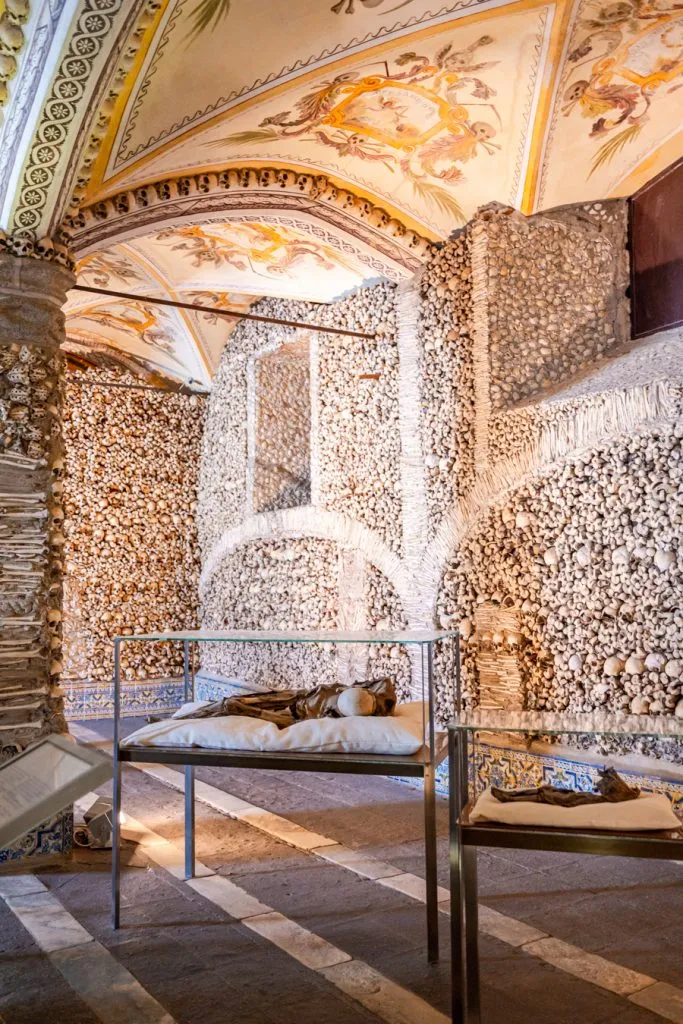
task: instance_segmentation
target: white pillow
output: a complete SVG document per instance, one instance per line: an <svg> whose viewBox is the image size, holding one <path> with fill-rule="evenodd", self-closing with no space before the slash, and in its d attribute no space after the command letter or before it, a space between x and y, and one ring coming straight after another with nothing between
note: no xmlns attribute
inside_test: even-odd
<svg viewBox="0 0 683 1024"><path fill-rule="evenodd" d="M683 824L674 813L668 798L662 794L642 794L637 799L623 802L586 805L569 808L530 802L516 802L504 803L497 800L488 788L481 794L470 814L471 823L486 821L509 824L552 827L631 831L652 830L668 830L682 828Z"/></svg>
<svg viewBox="0 0 683 1024"><path fill-rule="evenodd" d="M398 705L391 716L358 716L304 720L281 730L273 723L242 716L226 716L214 718L177 720L172 718L145 726L125 739L121 746L185 746L229 750L251 750L265 752L328 752L408 755L418 752L423 744L423 703L419 701ZM178 711L203 706L206 702L196 702Z"/></svg>

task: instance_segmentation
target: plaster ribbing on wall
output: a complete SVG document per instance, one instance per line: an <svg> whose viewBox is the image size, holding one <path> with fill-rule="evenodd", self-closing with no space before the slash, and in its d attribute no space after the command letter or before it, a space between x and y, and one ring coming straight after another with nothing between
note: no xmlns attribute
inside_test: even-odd
<svg viewBox="0 0 683 1024"><path fill-rule="evenodd" d="M486 222L473 224L471 232L472 298L472 318L474 402L474 461L476 474L485 471L488 465L488 428L491 411L490 390L491 379L490 364L489 329L488 237Z"/></svg>
<svg viewBox="0 0 683 1024"><path fill-rule="evenodd" d="M280 510L251 517L238 526L224 532L217 543L206 553L199 584L200 597L204 596L211 580L223 558L240 546L259 540L311 537L330 540L348 547L357 549L391 581L405 603L411 590L411 582L399 556L389 548L379 536L364 525L341 514L310 506L295 508Z"/></svg>
<svg viewBox="0 0 683 1024"><path fill-rule="evenodd" d="M365 585L366 563L363 553L351 548L341 548L339 552L339 593L338 628L342 630L361 630L367 628L367 614L365 598ZM337 649L338 679L347 686L367 677L367 646L360 644L343 644Z"/></svg>
<svg viewBox="0 0 683 1024"><path fill-rule="evenodd" d="M421 417L420 394L420 372L418 326L420 295L419 275L412 280L398 284L396 292L397 343L399 354L398 382L399 386L398 397L401 441L400 474L402 493L402 527L404 560L410 572L416 566L428 538L428 518L424 472L424 460L421 443L420 426Z"/></svg>
<svg viewBox="0 0 683 1024"><path fill-rule="evenodd" d="M420 344L418 327L420 304L420 278L418 274L412 280L400 283L396 290L396 302L397 344L399 356L398 383L398 397L401 444L400 461L402 532L402 547L406 572L413 577L417 575L424 551L428 543L429 519L426 494L424 457L421 441L421 385ZM414 590L404 605L409 628L428 627L432 621L424 616L426 611L418 590ZM421 692L422 672L419 649L409 648L413 692Z"/></svg>

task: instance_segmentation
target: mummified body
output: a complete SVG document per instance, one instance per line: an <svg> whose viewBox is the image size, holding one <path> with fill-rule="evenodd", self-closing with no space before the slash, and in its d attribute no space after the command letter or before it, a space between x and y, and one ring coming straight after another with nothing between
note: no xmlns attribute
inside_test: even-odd
<svg viewBox="0 0 683 1024"><path fill-rule="evenodd" d="M194 711L175 717L187 719L220 717L232 715L252 717L275 723L280 728L284 728L298 721L326 717L343 717L353 714L386 716L392 713L396 705L396 696L393 681L387 677L381 680L356 682L351 687L340 684L322 684L310 690L276 690L220 699Z"/></svg>
<svg viewBox="0 0 683 1024"><path fill-rule="evenodd" d="M508 791L492 787L492 795L501 802L534 802L566 807L571 807L590 804L623 802L635 799L641 794L638 788L628 786L613 768L608 768L600 771L600 777L596 787L597 792L592 793L561 788L547 785L531 789Z"/></svg>

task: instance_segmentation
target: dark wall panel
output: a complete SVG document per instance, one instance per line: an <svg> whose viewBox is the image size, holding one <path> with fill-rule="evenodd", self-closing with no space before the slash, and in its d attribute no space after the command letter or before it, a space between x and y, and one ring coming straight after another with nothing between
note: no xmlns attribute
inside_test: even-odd
<svg viewBox="0 0 683 1024"><path fill-rule="evenodd" d="M632 283L632 317L634 337L639 337L683 323L683 160L679 160L633 196L631 213Z"/></svg>

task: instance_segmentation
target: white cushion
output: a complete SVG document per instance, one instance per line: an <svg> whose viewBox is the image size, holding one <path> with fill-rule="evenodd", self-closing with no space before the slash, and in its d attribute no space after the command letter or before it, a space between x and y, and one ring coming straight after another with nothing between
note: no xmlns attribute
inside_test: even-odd
<svg viewBox="0 0 683 1024"><path fill-rule="evenodd" d="M637 799L623 802L586 805L569 808L530 802L516 802L504 803L496 800L489 787L478 799L470 814L471 823L486 821L508 824L551 827L630 831L653 830L669 830L683 827L683 823L675 815L668 798L662 794L642 794Z"/></svg>
<svg viewBox="0 0 683 1024"><path fill-rule="evenodd" d="M172 718L145 726L123 740L122 746L149 746L197 747L228 750L271 752L316 752L409 755L418 752L423 744L423 702L399 704L391 716L358 716L304 720L280 730L275 724L244 716L226 716L214 718L177 720ZM177 713L201 706L208 702L198 702L186 706ZM428 711L424 708L425 719Z"/></svg>

